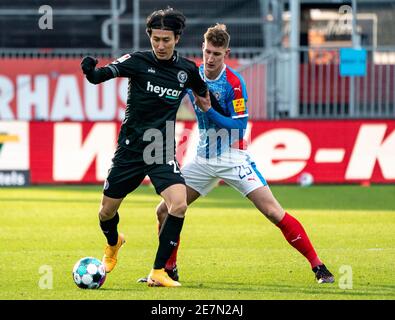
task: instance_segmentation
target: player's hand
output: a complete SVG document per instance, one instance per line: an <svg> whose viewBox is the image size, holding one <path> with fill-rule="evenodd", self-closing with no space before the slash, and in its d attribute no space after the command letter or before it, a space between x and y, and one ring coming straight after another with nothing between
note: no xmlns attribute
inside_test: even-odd
<svg viewBox="0 0 395 320"><path fill-rule="evenodd" d="M193 93L195 100L196 105L204 112L207 112L211 107L211 103L209 91L208 89L206 92L206 96L202 97L198 95L194 92Z"/></svg>
<svg viewBox="0 0 395 320"><path fill-rule="evenodd" d="M81 68L84 74L88 74L92 72L95 68L98 62L98 60L93 58L94 57L87 56L86 58L85 56L81 62Z"/></svg>

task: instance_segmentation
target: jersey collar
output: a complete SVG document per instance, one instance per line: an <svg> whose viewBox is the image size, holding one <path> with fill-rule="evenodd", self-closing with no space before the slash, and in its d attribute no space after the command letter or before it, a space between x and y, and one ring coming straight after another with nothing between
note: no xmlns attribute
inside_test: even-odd
<svg viewBox="0 0 395 320"><path fill-rule="evenodd" d="M216 78L214 79L210 79L206 77L204 70L204 65L203 68L203 72L204 80L208 82L213 82L218 80L222 75L225 71L227 66L226 65L225 63L223 67L223 68Z"/></svg>
<svg viewBox="0 0 395 320"><path fill-rule="evenodd" d="M170 64L177 63L179 59L179 55L177 51L175 49L172 56L169 60L159 60L156 56L153 50L151 50L151 53L154 59L157 63L164 64Z"/></svg>

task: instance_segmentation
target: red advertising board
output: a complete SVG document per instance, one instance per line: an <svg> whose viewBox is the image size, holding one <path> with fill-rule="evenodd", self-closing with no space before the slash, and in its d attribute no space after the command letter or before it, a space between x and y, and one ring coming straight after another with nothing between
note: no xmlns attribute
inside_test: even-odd
<svg viewBox="0 0 395 320"><path fill-rule="evenodd" d="M24 120L29 121L39 120L44 121L123 121L127 95L128 78L117 78L98 85L93 85L86 80L80 68L80 59L0 59L0 121ZM232 67L238 67L238 59L230 59L226 62ZM98 67L104 66L112 61L108 59L100 59ZM202 62L198 59L194 59L197 64Z"/></svg>
<svg viewBox="0 0 395 320"><path fill-rule="evenodd" d="M359 121L321 121L258 121L249 123L247 135L249 142L249 150L258 166L267 180L272 183L296 183L302 173L311 173L315 183L358 183L367 181L375 183L395 183L395 120ZM98 183L105 179L115 148L120 122L30 122L29 130L30 168L30 183ZM181 164L190 160L195 152L197 130L195 122L178 122L176 127L177 157Z"/></svg>
<svg viewBox="0 0 395 320"><path fill-rule="evenodd" d="M118 78L97 86L90 84L84 77L80 68L80 59L0 59L0 120L15 120L72 121L115 121L123 119L126 100L128 78ZM108 60L100 60L99 66L103 66L112 61Z"/></svg>

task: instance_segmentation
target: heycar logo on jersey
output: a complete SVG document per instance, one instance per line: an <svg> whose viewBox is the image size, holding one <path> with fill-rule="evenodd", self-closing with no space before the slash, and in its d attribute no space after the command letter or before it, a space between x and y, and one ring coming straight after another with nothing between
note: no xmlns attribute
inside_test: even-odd
<svg viewBox="0 0 395 320"><path fill-rule="evenodd" d="M169 88L167 88L159 86L155 86L150 83L150 81L148 81L147 84L147 91L152 92L159 94L159 97L163 97L164 96L169 99L178 99L182 91L177 90Z"/></svg>

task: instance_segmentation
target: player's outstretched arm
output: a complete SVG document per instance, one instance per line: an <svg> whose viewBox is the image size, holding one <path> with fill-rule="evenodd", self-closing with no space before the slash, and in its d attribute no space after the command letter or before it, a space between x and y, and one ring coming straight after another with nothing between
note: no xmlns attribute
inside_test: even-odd
<svg viewBox="0 0 395 320"><path fill-rule="evenodd" d="M96 69L96 66L98 62L98 60L92 57L88 56L83 58L81 62L81 67L82 71L86 76L87 80L91 83L96 84L106 81L113 78L114 76L112 71L107 67L100 68Z"/></svg>
<svg viewBox="0 0 395 320"><path fill-rule="evenodd" d="M98 60L92 57L88 56L86 58L85 56L81 62L81 68L84 74L90 74L95 68L98 63Z"/></svg>
<svg viewBox="0 0 395 320"><path fill-rule="evenodd" d="M209 119L213 121L216 125L220 127L220 128L231 129L245 130L247 126L248 118L249 117L245 117L237 119L232 119L234 118L224 116L217 112L214 108L210 108L206 113Z"/></svg>
<svg viewBox="0 0 395 320"><path fill-rule="evenodd" d="M196 105L204 112L207 112L211 107L210 93L208 89L203 97L199 95L194 91L193 92L193 97L194 95Z"/></svg>
<svg viewBox="0 0 395 320"><path fill-rule="evenodd" d="M233 119L230 117L224 115L217 111L221 107L215 107L216 104L220 105L219 104L215 97L208 91L204 97L198 96L193 92L196 104L202 111L206 113L209 119L210 119L221 128L230 129L237 129L242 130L246 129L248 117L245 117L237 119Z"/></svg>

